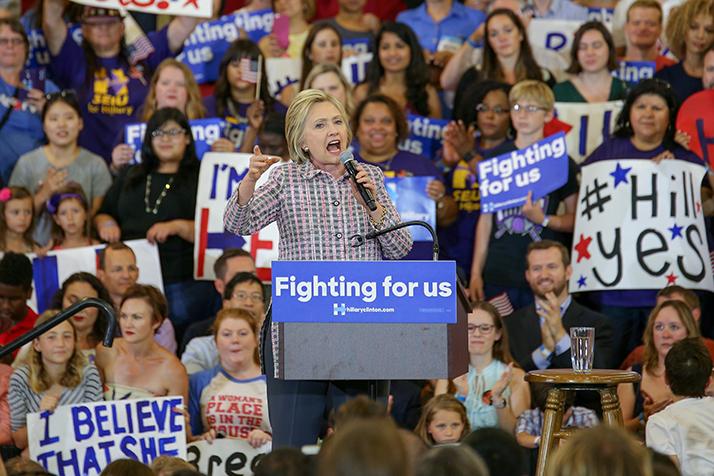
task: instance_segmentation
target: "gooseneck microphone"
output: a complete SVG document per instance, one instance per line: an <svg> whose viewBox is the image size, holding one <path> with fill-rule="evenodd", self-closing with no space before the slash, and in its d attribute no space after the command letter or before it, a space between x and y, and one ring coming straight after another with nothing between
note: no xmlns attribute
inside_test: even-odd
<svg viewBox="0 0 714 476"><path fill-rule="evenodd" d="M371 191L365 188L363 184L357 182L356 177L358 172L355 166L356 162L351 148L349 148L340 154L339 159L345 167L352 180L353 180L360 194L370 211L375 211L377 207L375 200Z"/></svg>

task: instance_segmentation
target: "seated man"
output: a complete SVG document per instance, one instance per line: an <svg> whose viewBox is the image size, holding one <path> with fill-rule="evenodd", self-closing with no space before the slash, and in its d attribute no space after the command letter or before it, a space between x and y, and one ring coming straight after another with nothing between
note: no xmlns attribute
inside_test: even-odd
<svg viewBox="0 0 714 476"><path fill-rule="evenodd" d="M712 379L712 360L706 348L699 338L688 338L675 343L665 357L665 380L674 395L673 403L649 418L646 425L646 440L648 447L669 456L680 468L683 475L692 476L711 476L714 472L714 398L705 395L705 391Z"/></svg>
<svg viewBox="0 0 714 476"><path fill-rule="evenodd" d="M0 345L5 345L31 330L37 318L37 314L27 306L26 301L31 298L33 273L32 263L25 255L11 252L6 252L0 261ZM18 352L14 351L13 357Z"/></svg>

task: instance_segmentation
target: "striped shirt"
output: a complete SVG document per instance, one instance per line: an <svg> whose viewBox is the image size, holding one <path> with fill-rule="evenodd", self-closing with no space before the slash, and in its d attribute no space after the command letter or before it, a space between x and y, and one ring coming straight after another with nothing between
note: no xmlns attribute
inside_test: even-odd
<svg viewBox="0 0 714 476"><path fill-rule="evenodd" d="M38 394L31 389L29 382L29 366L24 366L15 370L10 379L8 395L11 417L11 427L13 432L26 426L26 416L30 413L35 413L39 411L43 393ZM82 371L82 382L74 388L64 388L58 403L59 406L81 403L102 401L102 385L99 373L95 365L90 363L85 366Z"/></svg>
<svg viewBox="0 0 714 476"><path fill-rule="evenodd" d="M533 436L540 436L542 431L544 415L543 411L539 408L535 408L523 412L517 419L515 433L526 433ZM573 406L571 414L567 420L562 424L563 428L587 428L597 426L599 422L596 413L592 410L583 407Z"/></svg>

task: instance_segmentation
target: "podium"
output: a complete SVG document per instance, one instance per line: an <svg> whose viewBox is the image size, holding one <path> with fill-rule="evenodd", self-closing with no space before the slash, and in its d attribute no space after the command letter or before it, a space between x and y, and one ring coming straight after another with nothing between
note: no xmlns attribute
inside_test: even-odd
<svg viewBox="0 0 714 476"><path fill-rule="evenodd" d="M468 372L467 317L470 306L463 287L457 281L453 262L409 261L390 261L386 262L273 262L273 295L272 317L278 327L278 342L276 354L276 377L287 380L421 380L440 378L453 378ZM445 306L453 323L437 322L448 318L435 312L431 323L428 315L412 322L391 323L389 315L376 317L372 322L351 322L349 315L334 316L350 309L349 298L329 296L320 297L311 309L319 309L313 314L308 314L309 322L300 321L300 303L278 303L283 296L276 296L276 280L282 277L284 289L295 272L301 275L293 281L319 276L318 280L342 276L348 281L353 277L358 283L370 279L377 283L384 280L385 270L394 282L406 276L415 281L427 282L435 276L451 273L450 279L454 296L454 307ZM391 304L383 296L372 304L376 307ZM363 321L367 318L359 314L357 320ZM407 296L398 299L413 299ZM399 302L392 296L392 302Z"/></svg>

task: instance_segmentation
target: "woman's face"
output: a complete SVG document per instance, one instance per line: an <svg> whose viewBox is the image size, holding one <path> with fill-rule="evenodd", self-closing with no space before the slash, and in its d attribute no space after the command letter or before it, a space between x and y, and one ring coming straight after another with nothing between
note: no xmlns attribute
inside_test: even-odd
<svg viewBox="0 0 714 476"><path fill-rule="evenodd" d="M65 309L75 303L85 298L98 298L98 293L88 282L76 281L71 284L67 287L62 300L62 307ZM75 328L80 335L91 331L97 319L98 311L96 308L92 307L80 311L71 318Z"/></svg>
<svg viewBox="0 0 714 476"><path fill-rule="evenodd" d="M491 315L488 312L478 309L468 315L468 349L470 354L475 355L491 355L493 348L496 341L500 340L501 336L501 331L496 329Z"/></svg>
<svg viewBox="0 0 714 476"><path fill-rule="evenodd" d="M664 98L656 94L643 94L634 101L630 113L630 121L634 135L639 141L650 143L661 143L666 133L669 123L669 109Z"/></svg>
<svg viewBox="0 0 714 476"><path fill-rule="evenodd" d="M293 18L299 15L304 15L304 6L302 0L275 0L274 4L276 12L282 15L284 15L290 18Z"/></svg>
<svg viewBox="0 0 714 476"><path fill-rule="evenodd" d="M459 443L465 426L459 413L448 410L436 410L427 430L436 444L448 444Z"/></svg>
<svg viewBox="0 0 714 476"><path fill-rule="evenodd" d="M362 149L371 154L385 154L397 151L397 126L394 118L390 110L386 104L379 102L370 102L364 108L360 118L356 135Z"/></svg>
<svg viewBox="0 0 714 476"><path fill-rule="evenodd" d="M491 91L486 95L481 103L483 111L477 112L476 120L478 129L484 139L493 140L499 140L503 139L507 136L510 125L509 103L507 95L504 91L499 89Z"/></svg>
<svg viewBox="0 0 714 476"><path fill-rule="evenodd" d="M338 75L333 72L326 72L315 77L312 82L311 88L318 89L323 91L337 100L344 105L346 105L347 93L344 85L338 76Z"/></svg>
<svg viewBox="0 0 714 476"><path fill-rule="evenodd" d="M160 325L158 319L154 320L152 308L145 299L136 298L126 300L121 307L120 311L119 324L122 336L128 343L135 343L153 339L155 331Z"/></svg>
<svg viewBox="0 0 714 476"><path fill-rule="evenodd" d="M168 107L173 107L185 112L188 99L188 94L186 80L183 73L179 68L172 66L167 66L162 69L155 87L156 105L156 109Z"/></svg>
<svg viewBox="0 0 714 476"><path fill-rule="evenodd" d="M679 341L687 337L687 330L680 318L676 310L672 307L665 307L657 314L653 327L653 337L654 345L659 355L664 358L674 344Z"/></svg>
<svg viewBox="0 0 714 476"><path fill-rule="evenodd" d="M247 321L237 318L227 318L222 320L216 336L216 345L218 352L221 365L230 368L238 365L250 363L253 361L256 349L258 344L256 336Z"/></svg>
<svg viewBox="0 0 714 476"><path fill-rule="evenodd" d="M609 48L605 39L600 31L592 29L587 31L582 35L577 54L578 61L582 68L583 72L590 73L599 72L607 68L609 56Z"/></svg>
<svg viewBox="0 0 714 476"><path fill-rule="evenodd" d="M186 148L189 143L188 132L182 129L180 125L173 121L168 121L156 130L154 132L152 139L152 147L156 155L160 162L166 162L179 161L183 158Z"/></svg>
<svg viewBox="0 0 714 476"><path fill-rule="evenodd" d="M56 100L50 107L45 117L43 127L49 143L58 147L67 147L76 144L78 136L83 127L83 122L76 110L61 100Z"/></svg>
<svg viewBox="0 0 714 476"><path fill-rule="evenodd" d="M34 350L41 353L43 363L48 364L66 364L72 356L75 346L75 335L74 330L69 322L64 321L40 336L33 343Z"/></svg>
<svg viewBox="0 0 714 476"><path fill-rule="evenodd" d="M65 236L81 236L85 234L86 217L86 210L78 198L69 198L61 201L53 218L64 232Z"/></svg>
<svg viewBox="0 0 714 476"><path fill-rule="evenodd" d="M0 26L0 67L7 68L17 68L22 66L26 59L27 53L27 49L22 36L18 33L14 32L9 26L5 25Z"/></svg>
<svg viewBox="0 0 714 476"><path fill-rule="evenodd" d="M229 62L226 69L226 78L228 83L233 90L240 92L252 91L255 87L256 84L243 80L240 66L242 57L238 57Z"/></svg>
<svg viewBox="0 0 714 476"><path fill-rule="evenodd" d="M488 41L495 53L500 58L510 58L516 56L520 53L520 45L523 40L523 36L515 23L506 15L500 14L492 17L488 23L486 28Z"/></svg>
<svg viewBox="0 0 714 476"><path fill-rule="evenodd" d="M324 28L315 35L314 40L310 49L309 56L313 64L338 64L341 56L341 44L338 35L330 28Z"/></svg>
<svg viewBox="0 0 714 476"><path fill-rule="evenodd" d="M411 50L408 44L402 40L396 33L386 32L382 36L378 52L380 63L386 72L394 73L405 71L409 66L411 59Z"/></svg>
<svg viewBox="0 0 714 476"><path fill-rule="evenodd" d="M120 48L121 42L124 32L124 25L121 19L117 17L91 17L84 20L82 24L82 28L83 38L88 41L97 54L101 55L105 52L112 52Z"/></svg>
<svg viewBox="0 0 714 476"><path fill-rule="evenodd" d="M307 149L311 161L317 166L331 166L340 164L340 155L348 146L347 140L348 136L346 120L332 103L325 101L312 105L305 121L301 148Z"/></svg>
<svg viewBox="0 0 714 476"><path fill-rule="evenodd" d="M714 22L711 16L703 14L697 16L691 20L685 38L685 46L687 54L703 55L714 41Z"/></svg>

